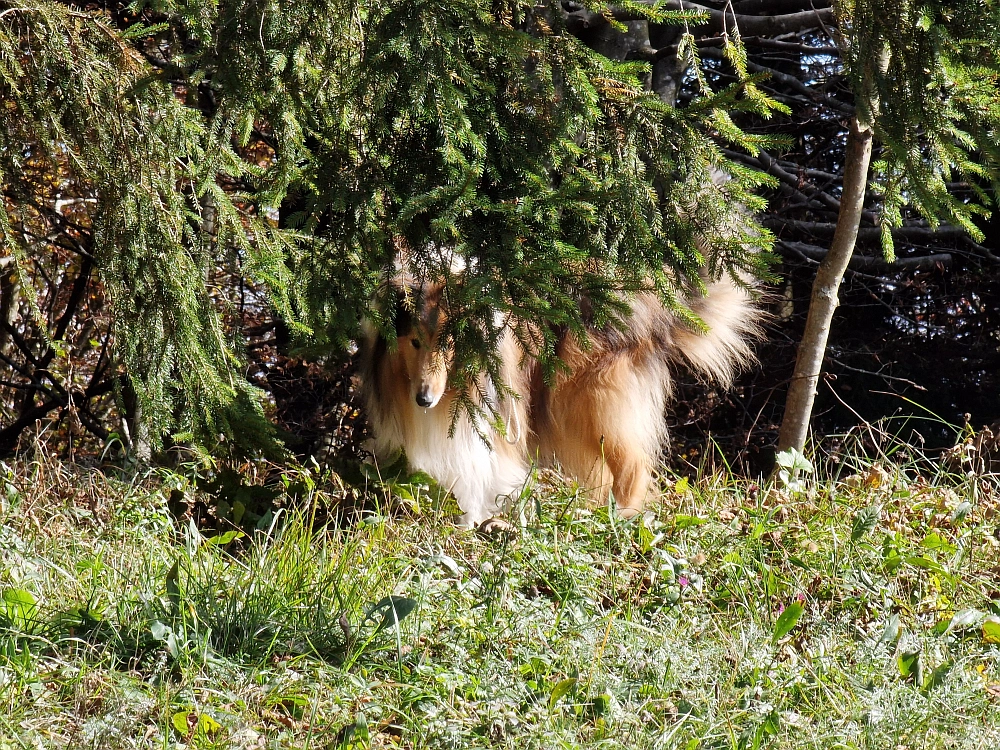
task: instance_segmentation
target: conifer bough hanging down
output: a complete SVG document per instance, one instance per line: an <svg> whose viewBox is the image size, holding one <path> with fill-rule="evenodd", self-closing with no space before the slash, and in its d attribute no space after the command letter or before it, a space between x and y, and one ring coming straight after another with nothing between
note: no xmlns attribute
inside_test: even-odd
<svg viewBox="0 0 1000 750"><path fill-rule="evenodd" d="M445 273L438 248L447 247L466 261L462 280L449 289L460 370L495 369L496 312L542 325L541 357L551 371L556 329L583 329L580 297L588 297L595 321L608 320L622 309L620 294L653 284L666 304L679 309L678 289L701 284L698 268L708 259L712 273L760 274L770 236L753 222L732 220L731 207L763 208L751 191L770 178L724 159L717 144L753 150L768 141L749 137L733 124L732 112L769 113L775 106L748 75L737 36L724 51L739 72L739 81L715 93L705 86L691 106L676 110L644 87L648 63L614 61L599 55L568 31L569 17L560 4L474 0L247 2L160 2L83 8L46 0L0 3L0 173L4 187L0 235L16 271L5 274L5 299L16 297L1 354L31 394L4 409L0 451L11 449L25 423L55 409L85 422L96 420L97 398L116 390L126 436L141 431L154 445L165 436L210 448L223 439L241 450L274 444L259 392L245 378L240 317L254 307L274 309L300 343L345 348L400 246L417 274ZM88 304L106 294L112 326L88 338L85 320L52 320L32 280L47 269L76 282ZM635 4L629 10L659 24L698 24L708 15ZM715 168L734 177L720 187L708 179ZM710 259L701 257L696 236L715 249ZM77 361L87 361L91 379L81 382ZM617 23L602 5L590 9Z"/></svg>

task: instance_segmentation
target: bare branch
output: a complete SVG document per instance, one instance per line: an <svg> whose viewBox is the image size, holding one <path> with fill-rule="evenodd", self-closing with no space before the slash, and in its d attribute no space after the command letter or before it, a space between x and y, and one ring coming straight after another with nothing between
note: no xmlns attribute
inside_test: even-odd
<svg viewBox="0 0 1000 750"><path fill-rule="evenodd" d="M722 33L731 27L734 20L742 35L769 36L797 32L821 27L825 24L836 24L836 17L833 9L828 7L779 15L733 15L720 10L680 0L669 0L659 5L660 10L684 10L701 12L708 15L709 21L695 28L702 33ZM564 12L564 17L568 30L574 33L603 26L609 22L610 17L584 9ZM615 20L623 22L647 18L640 12L612 8L609 15Z"/></svg>
<svg viewBox="0 0 1000 750"><path fill-rule="evenodd" d="M739 0L732 4L736 12L741 15L774 14L786 14L795 12L828 8L832 6L832 0Z"/></svg>
<svg viewBox="0 0 1000 750"><path fill-rule="evenodd" d="M925 226L907 226L892 228L891 231L894 238L910 240L963 239L968 235L963 228L950 225L941 225L936 228ZM762 223L769 228L776 229L784 227L815 236L832 236L835 231L836 225L832 223L801 221L789 219L767 219ZM859 229L858 238L864 240L878 240L881 235L881 229L877 227L867 227Z"/></svg>
<svg viewBox="0 0 1000 750"><path fill-rule="evenodd" d="M949 265L954 261L951 253L937 253L932 255L906 258L897 258L891 263L886 262L884 258L854 253L848 263L848 267L855 270L893 272L897 271L930 270ZM812 260L820 261L829 253L829 249L805 243L786 241L782 240L777 243L777 247L791 250Z"/></svg>
<svg viewBox="0 0 1000 750"><path fill-rule="evenodd" d="M909 379L894 376L883 373L866 370L850 366L831 356L828 359L843 369L849 371L881 378L889 382L900 382L910 386L918 390L927 392L927 388Z"/></svg>
<svg viewBox="0 0 1000 750"><path fill-rule="evenodd" d="M839 211L839 201L811 185L804 183L795 176L780 168L772 157L768 156L769 162L738 151L722 148L722 153L728 158L742 163L765 172L773 174L778 177L781 182L779 188L783 193L792 195L799 199L795 204L823 211ZM806 193L802 188L808 188L813 192L822 193L828 200L820 200ZM835 202L838 207L831 206L830 201ZM776 165L772 169L768 166L772 164Z"/></svg>
<svg viewBox="0 0 1000 750"><path fill-rule="evenodd" d="M840 50L836 46L822 45L813 46L808 44L787 42L758 36L743 37L744 45L755 46L807 55L818 55L840 56Z"/></svg>
<svg viewBox="0 0 1000 750"><path fill-rule="evenodd" d="M41 419L54 410L69 405L71 400L68 396L54 397L39 405L35 405L22 412L16 420L0 430L0 456L8 455L14 451L21 432L33 423ZM84 392L74 391L71 398L77 402L84 402L92 398L106 394L113 389L114 383L112 378L95 383L91 383Z"/></svg>

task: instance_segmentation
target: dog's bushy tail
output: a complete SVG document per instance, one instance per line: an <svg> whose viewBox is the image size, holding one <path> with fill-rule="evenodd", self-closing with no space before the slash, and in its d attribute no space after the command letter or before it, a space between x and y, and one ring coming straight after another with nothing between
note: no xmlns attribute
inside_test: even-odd
<svg viewBox="0 0 1000 750"><path fill-rule="evenodd" d="M751 343L762 336L761 325L764 315L758 301L748 289L728 277L706 283L707 293L703 296L694 296L688 300L688 305L704 324L707 330L701 330L682 324L676 325L672 333L676 346L674 351L684 363L701 375L726 386L731 384L736 374L754 361Z"/></svg>

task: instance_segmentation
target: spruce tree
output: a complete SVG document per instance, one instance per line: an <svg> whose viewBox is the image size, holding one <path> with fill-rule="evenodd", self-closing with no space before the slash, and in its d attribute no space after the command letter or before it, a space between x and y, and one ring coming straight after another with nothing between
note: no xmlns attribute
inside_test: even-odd
<svg viewBox="0 0 1000 750"><path fill-rule="evenodd" d="M462 372L493 368L497 309L520 326L551 373L556 333L585 327L580 299L589 298L590 323L614 320L624 296L650 284L683 316L680 290L698 290L702 267L742 279L763 272L771 237L751 217L765 206L755 192L777 179L745 165L766 166L780 139L751 136L739 128L806 99L840 119L856 113L875 134L874 181L865 216L877 216L887 254L892 252L892 227L921 214L931 230L942 220L977 235L973 220L997 191L998 7L991 1L815 4L769 3L620 3L342 0L112 3L0 2L0 170L5 198L0 206L0 358L18 395L0 405L0 452L10 450L23 428L53 410L72 411L98 437L118 429L85 405L111 398L153 444L167 438L205 447L262 448L276 444L261 392L248 381L239 312L249 305L274 310L293 344L313 353L348 350L366 311L389 333L393 311L378 291L402 250L415 275L449 275L452 255L465 260L461 279L451 279L452 335ZM806 46L763 37L818 28L837 34L837 53L855 92L855 107L749 60L740 31L782 50ZM112 307L110 332L103 328L105 298ZM772 170L789 190L796 176ZM733 179L712 182L719 170Z"/></svg>
<svg viewBox="0 0 1000 750"><path fill-rule="evenodd" d="M448 275L450 254L465 260L465 273L449 282L453 336L461 373L497 367L492 350L499 334L494 311L537 325L543 339L533 344L550 372L557 329L584 330L580 299L589 298L593 323L609 322L623 310L622 295L650 286L683 315L679 291L701 286L700 267L738 276L760 273L770 236L752 221L732 219L733 206L761 207L751 191L768 178L725 160L717 143L752 149L758 144L733 125L731 111L768 112L773 105L747 76L720 92L705 90L695 105L678 111L644 88L645 62L615 62L592 51L569 32L561 5L475 0L252 2L157 2L82 11L48 0L0 3L0 85L5 103L0 122L0 168L9 194L0 219L4 245L20 270L20 294L31 300L30 258L45 249L27 230L42 220L31 172L66 176L93 206L82 218L93 242L77 254L92 265L113 305L113 350L153 443L165 436L210 448L221 438L241 448L264 447L272 438L258 395L243 376L239 333L226 323L229 304L210 281L221 265L250 279L301 344L346 348L374 299L373 317L388 331L391 321L376 295L402 247L413 274ZM690 23L703 16L636 4L632 11L661 23ZM52 380L53 399L71 398L70 387ZM719 168L734 178L719 186L709 176ZM46 356L58 360L61 342L51 339ZM739 63L738 38L727 51Z"/></svg>

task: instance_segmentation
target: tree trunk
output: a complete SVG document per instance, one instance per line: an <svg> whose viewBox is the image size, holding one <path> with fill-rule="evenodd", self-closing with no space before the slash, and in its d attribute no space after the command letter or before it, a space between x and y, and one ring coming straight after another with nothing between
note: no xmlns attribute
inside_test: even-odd
<svg viewBox="0 0 1000 750"><path fill-rule="evenodd" d="M13 256L8 256L0 259L0 353L4 353L10 338L8 329L13 326L17 318L18 311L19 285L18 275Z"/></svg>
<svg viewBox="0 0 1000 750"><path fill-rule="evenodd" d="M837 224L830 250L820 264L813 287L805 330L798 349L796 363L786 402L786 406L779 435L778 450L783 451L794 448L801 452L804 447L833 315L838 303L838 290L856 244L863 206L872 147L872 132L870 128L861 126L856 117L851 119L848 135L843 190Z"/></svg>
<svg viewBox="0 0 1000 750"><path fill-rule="evenodd" d="M129 454L140 464L147 465L152 461L152 442L150 438L149 429L143 420L142 407L132 381L127 375L121 375L118 383L122 401L123 412L121 425L125 444Z"/></svg>

